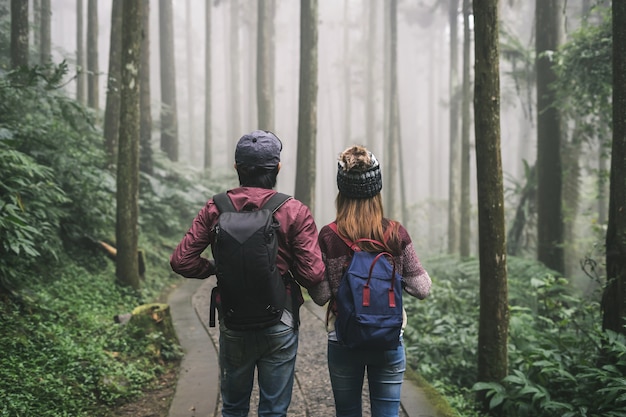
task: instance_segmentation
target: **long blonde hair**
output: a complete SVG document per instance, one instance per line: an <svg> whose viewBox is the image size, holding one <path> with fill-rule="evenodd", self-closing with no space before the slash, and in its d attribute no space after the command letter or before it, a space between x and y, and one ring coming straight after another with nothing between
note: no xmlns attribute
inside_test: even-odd
<svg viewBox="0 0 626 417"><path fill-rule="evenodd" d="M377 240L385 245L384 249L395 255L399 255L401 250L398 233L398 223L393 221L385 221L381 194L380 193L370 198L362 199L356 199L348 198L339 193L336 199L336 207L337 209L336 220L338 232L352 242L362 238ZM363 250L368 251L378 251L382 249L379 246L368 242L362 242L357 245Z"/></svg>

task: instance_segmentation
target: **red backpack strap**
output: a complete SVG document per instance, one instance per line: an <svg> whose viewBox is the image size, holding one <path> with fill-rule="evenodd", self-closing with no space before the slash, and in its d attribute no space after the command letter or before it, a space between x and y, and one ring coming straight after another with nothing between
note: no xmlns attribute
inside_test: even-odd
<svg viewBox="0 0 626 417"><path fill-rule="evenodd" d="M384 251L385 249L385 245L377 240L367 238L363 238L357 239L354 243L339 233L336 222L333 222L328 225L335 234L342 239L351 250L358 251L362 250L357 246L357 243L362 242L367 242L375 244L381 247L381 250Z"/></svg>

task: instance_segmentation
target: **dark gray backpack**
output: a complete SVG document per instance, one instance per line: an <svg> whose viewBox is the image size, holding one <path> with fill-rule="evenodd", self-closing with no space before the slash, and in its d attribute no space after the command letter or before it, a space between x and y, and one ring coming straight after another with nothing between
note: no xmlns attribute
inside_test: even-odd
<svg viewBox="0 0 626 417"><path fill-rule="evenodd" d="M273 214L291 197L277 192L260 210L250 211L237 211L226 193L214 195L213 199L220 213L215 229L216 237L212 249L216 265L218 289L212 295L211 314L214 322L215 305L219 304L221 317L227 328L235 330L250 330L266 328L279 322L288 299L285 283L276 264L278 249L278 241L277 234L279 225Z"/></svg>

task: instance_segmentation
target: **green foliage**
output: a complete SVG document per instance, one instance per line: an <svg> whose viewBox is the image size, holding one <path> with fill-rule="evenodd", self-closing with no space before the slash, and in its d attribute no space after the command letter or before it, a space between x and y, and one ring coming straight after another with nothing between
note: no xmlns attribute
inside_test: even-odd
<svg viewBox="0 0 626 417"><path fill-rule="evenodd" d="M604 18L599 26L585 25L571 35L571 39L561 47L557 55L555 69L557 76L557 80L552 87L557 91L557 106L565 113L582 124L589 136L606 139L611 125L612 69L612 21L609 9L602 11Z"/></svg>
<svg viewBox="0 0 626 417"><path fill-rule="evenodd" d="M156 174L142 177L140 203L140 247L146 255L147 273L139 292L119 287L115 281L114 264L97 250L94 240L115 241L115 178L107 168L101 133L94 126L92 113L64 95L59 86L66 68L63 63L56 67L38 67L0 74L0 329L0 415L23 416L102 416L109 408L135 397L155 382L156 377L181 356L180 348L175 341L166 340L162 334L154 333L137 338L124 327L114 324L113 315L129 312L138 305L160 299L172 285L173 276L168 261L173 247L199 209L215 190L220 191L233 182L233 176L215 179L206 178L204 173L192 171L167 162L157 153ZM5 23L0 15L0 27Z"/></svg>
<svg viewBox="0 0 626 417"><path fill-rule="evenodd" d="M0 288L11 289L23 284L20 275L27 270L35 274L55 260L63 247L81 246L83 237L101 235L114 224L113 178L103 166L102 138L90 123L90 117L86 110L67 98L57 90L67 66L63 63L56 67L37 67L11 72L0 78L0 272Z"/></svg>
<svg viewBox="0 0 626 417"><path fill-rule="evenodd" d="M159 356L147 354L153 337L160 337L157 333L138 340L127 332L124 326L116 325L112 319L115 314L129 311L137 305L137 296L127 289L116 286L112 266L97 275L90 274L82 268L72 265L70 259L63 258L67 266L50 272L57 277L53 280L36 279L20 304L0 302L0 327L4 330L0 342L0 350L4 353L0 357L0 415L75 416L94 416L102 412L103 407L111 406L140 394L168 366L168 361L180 359L178 347L169 343Z"/></svg>
<svg viewBox="0 0 626 417"><path fill-rule="evenodd" d="M509 299L511 310L509 328L509 376L497 383L476 383L479 265L476 259L462 261L444 256L424 263L433 280L432 295L425 301L405 300L409 318L405 335L410 366L445 394L449 402L463 415L476 415L475 391L485 391L493 410L500 415L544 417L561 416L626 416L626 388L624 374L626 370L626 343L621 335L601 332L599 300L596 294L588 298L574 293L569 282L533 261L512 257L508 257Z"/></svg>

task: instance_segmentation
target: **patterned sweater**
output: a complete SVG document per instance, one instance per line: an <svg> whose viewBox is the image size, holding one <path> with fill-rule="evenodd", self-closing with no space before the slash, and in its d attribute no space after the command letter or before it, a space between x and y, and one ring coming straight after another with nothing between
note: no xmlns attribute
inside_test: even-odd
<svg viewBox="0 0 626 417"><path fill-rule="evenodd" d="M344 271L351 259L352 252L346 244L327 224L320 230L319 241L323 259L326 266L325 280L320 284L308 290L314 302L320 305L324 305L336 295ZM419 299L423 299L428 296L431 286L431 279L421 264L415 251L410 237L406 229L400 224L398 233L401 240L402 254L395 259L398 270L403 278L403 287L407 293ZM334 330L334 314L332 306L329 306L330 312L328 327L329 332Z"/></svg>

